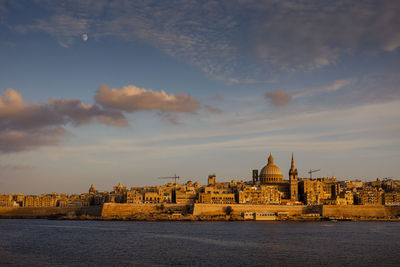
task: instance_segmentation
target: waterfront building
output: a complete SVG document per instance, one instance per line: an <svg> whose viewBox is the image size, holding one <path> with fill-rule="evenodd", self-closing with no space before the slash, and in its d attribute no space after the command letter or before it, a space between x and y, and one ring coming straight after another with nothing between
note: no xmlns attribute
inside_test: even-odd
<svg viewBox="0 0 400 267"><path fill-rule="evenodd" d="M281 204L281 194L278 189L278 185L262 185L254 186L248 185L238 190L237 196L238 199L238 203L243 204Z"/></svg>
<svg viewBox="0 0 400 267"><path fill-rule="evenodd" d="M280 205L294 205L298 204L315 205L377 205L400 206L400 181L389 178L377 179L371 182L353 181L338 181L335 177L319 178L299 178L297 169L295 165L294 155L292 152L291 164L288 174L288 180L284 179L281 169L275 164L272 154L269 155L267 164L262 167L258 176L258 170L253 170L253 181L245 181L237 179L228 182L217 182L215 174L209 175L205 186L201 186L198 182L189 181L184 184L172 182L159 186L131 187L129 191L126 186L119 184L110 191L98 192L92 183L87 193L76 195L59 194L25 195L20 194L0 195L0 206L7 207L12 206L35 207L80 207L92 205L101 205L105 203L151 204L170 203L185 205L192 205L196 203L221 204Z"/></svg>
<svg viewBox="0 0 400 267"><path fill-rule="evenodd" d="M381 188L371 187L365 187L355 193L355 204L362 205L379 205L383 204L383 191Z"/></svg>
<svg viewBox="0 0 400 267"><path fill-rule="evenodd" d="M130 204L134 204L143 203L143 193L137 190L131 189L130 191L126 192L126 203Z"/></svg>
<svg viewBox="0 0 400 267"><path fill-rule="evenodd" d="M7 207L12 206L12 195L0 195L0 207Z"/></svg>
<svg viewBox="0 0 400 267"><path fill-rule="evenodd" d="M197 197L197 192L193 190L194 191L190 191L180 190L175 192L175 203L180 204L193 204L195 201Z"/></svg>
<svg viewBox="0 0 400 267"><path fill-rule="evenodd" d="M163 195L162 195L157 192L145 192L144 195L143 200L144 198L144 203L153 203L151 204L158 203L163 203L164 198Z"/></svg>
<svg viewBox="0 0 400 267"><path fill-rule="evenodd" d="M382 204L389 206L400 206L400 192L393 192L389 193L384 193L383 198L384 203Z"/></svg>
<svg viewBox="0 0 400 267"><path fill-rule="evenodd" d="M230 183L217 183L215 174L213 174L208 176L208 185L203 187L199 190L197 202L199 203L218 204L233 204L237 203L234 191L234 188L231 187Z"/></svg>
<svg viewBox="0 0 400 267"><path fill-rule="evenodd" d="M12 206L20 206L22 207L24 203L24 195L19 193L17 194L12 194Z"/></svg>
<svg viewBox="0 0 400 267"><path fill-rule="evenodd" d="M237 203L235 198L235 194L231 193L199 193L198 200L199 203L218 204L233 204Z"/></svg>
<svg viewBox="0 0 400 267"><path fill-rule="evenodd" d="M352 191L342 191L337 199L337 205L354 205L354 195Z"/></svg>
<svg viewBox="0 0 400 267"><path fill-rule="evenodd" d="M25 195L24 203L24 207L40 207L40 197L35 195L27 195L26 197Z"/></svg>
<svg viewBox="0 0 400 267"><path fill-rule="evenodd" d="M319 205L324 198L324 190L322 182L314 179L313 180L308 178L301 178L299 184L299 192L301 196L300 200L305 204L308 205Z"/></svg>

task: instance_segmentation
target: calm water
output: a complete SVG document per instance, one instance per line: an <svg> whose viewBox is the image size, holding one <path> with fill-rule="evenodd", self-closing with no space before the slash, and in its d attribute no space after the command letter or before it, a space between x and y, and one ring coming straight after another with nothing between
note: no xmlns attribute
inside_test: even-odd
<svg viewBox="0 0 400 267"><path fill-rule="evenodd" d="M400 265L400 222L355 222L281 223L199 222L127 222L81 221L19 220L0 220L0 265L52 265L96 265L100 266L149 265L230 265L234 266L245 265L356 265L365 266Z"/></svg>

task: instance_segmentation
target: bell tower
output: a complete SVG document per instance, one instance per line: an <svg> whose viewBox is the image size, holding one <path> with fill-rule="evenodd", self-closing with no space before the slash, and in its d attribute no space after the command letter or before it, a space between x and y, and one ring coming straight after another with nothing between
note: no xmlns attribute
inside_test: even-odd
<svg viewBox="0 0 400 267"><path fill-rule="evenodd" d="M289 174L290 192L290 199L293 201L297 201L299 200L298 195L298 172L296 168L295 167L294 154L292 153L291 169L289 170Z"/></svg>

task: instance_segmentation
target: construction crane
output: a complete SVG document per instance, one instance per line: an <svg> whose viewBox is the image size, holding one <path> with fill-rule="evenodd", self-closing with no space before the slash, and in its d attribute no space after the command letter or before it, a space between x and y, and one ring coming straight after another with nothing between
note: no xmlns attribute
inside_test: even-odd
<svg viewBox="0 0 400 267"><path fill-rule="evenodd" d="M319 171L320 171L320 169L314 170L310 169L310 171L308 172L310 175L310 179L312 179L312 173Z"/></svg>
<svg viewBox="0 0 400 267"><path fill-rule="evenodd" d="M175 174L174 176L170 177L158 177L158 179L174 179L174 182L176 186L176 180L178 179L179 181L180 177Z"/></svg>
<svg viewBox="0 0 400 267"><path fill-rule="evenodd" d="M177 185L176 180L178 179L179 181L180 177L175 174L173 175L175 176L169 177L158 177L158 179L174 179L174 188L172 189L172 193L171 198L172 196L172 202L175 203L176 203L176 189Z"/></svg>

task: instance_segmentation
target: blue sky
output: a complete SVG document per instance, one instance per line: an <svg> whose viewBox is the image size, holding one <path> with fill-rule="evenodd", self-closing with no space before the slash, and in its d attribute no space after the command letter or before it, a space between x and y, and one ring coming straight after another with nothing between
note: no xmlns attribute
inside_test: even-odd
<svg viewBox="0 0 400 267"><path fill-rule="evenodd" d="M357 179L368 180L387 177L399 178L400 168L400 74L400 30L400 4L395 1L126 1L38 1L0 1L0 193L84 192L92 182L100 190L110 190L118 181L128 186L161 184L157 177L179 174L183 181L194 180L204 184L208 174L215 172L219 181L249 180L253 169L262 169L271 151L286 178L293 151L300 176L307 177L307 169L320 169L319 176L335 176L340 179Z"/></svg>

